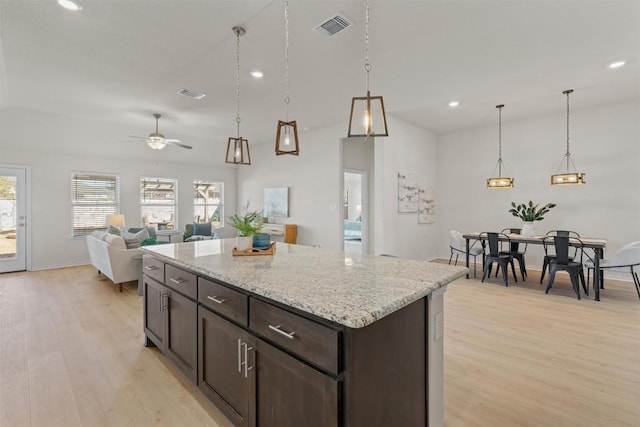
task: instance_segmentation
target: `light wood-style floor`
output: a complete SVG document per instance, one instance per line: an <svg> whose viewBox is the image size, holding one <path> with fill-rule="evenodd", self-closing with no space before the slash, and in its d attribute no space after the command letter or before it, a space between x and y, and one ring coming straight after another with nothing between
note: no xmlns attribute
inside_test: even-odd
<svg viewBox="0 0 640 427"><path fill-rule="evenodd" d="M547 296L532 271L531 279L505 288L497 278L485 283L462 279L450 284L445 296L445 426L640 426L640 303L632 283L609 281L599 304L590 298L578 301L564 278ZM94 269L87 266L43 271L0 275L0 426L190 426L201 425L227 427L230 423L154 349L143 347L142 301L133 287L120 294L110 281L98 277Z"/></svg>

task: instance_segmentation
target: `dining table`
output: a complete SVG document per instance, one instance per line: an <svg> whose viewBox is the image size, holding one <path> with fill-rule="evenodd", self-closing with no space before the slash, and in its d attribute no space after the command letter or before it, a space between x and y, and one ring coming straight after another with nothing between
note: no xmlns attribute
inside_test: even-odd
<svg viewBox="0 0 640 427"><path fill-rule="evenodd" d="M593 250L594 276L594 282L593 287L596 301L600 301L600 275L599 262L603 257L604 249L608 241L603 238L580 237L579 240L570 239L569 245ZM499 241L507 241L507 236L510 243L519 243L537 245L542 245L546 235L525 236L518 234L511 233L509 234L499 234ZM484 247L486 244L487 238L485 233L477 232L463 234L463 237L466 241L466 267L469 268L469 252L471 240L479 240ZM469 279L469 273L467 272L466 278Z"/></svg>

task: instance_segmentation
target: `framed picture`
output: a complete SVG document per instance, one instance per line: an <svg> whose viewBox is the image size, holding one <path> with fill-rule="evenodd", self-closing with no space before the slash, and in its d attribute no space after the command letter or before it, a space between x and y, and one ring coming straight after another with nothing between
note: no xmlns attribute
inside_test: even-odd
<svg viewBox="0 0 640 427"><path fill-rule="evenodd" d="M401 172L398 172L398 213L415 213L418 209L418 183L417 176L413 174Z"/></svg>
<svg viewBox="0 0 640 427"><path fill-rule="evenodd" d="M419 188L418 193L419 198L418 215L418 224L429 224L435 222L435 196L432 188Z"/></svg>
<svg viewBox="0 0 640 427"><path fill-rule="evenodd" d="M264 193L264 199L263 216L267 218L279 217L283 218L288 217L288 187L281 187L277 188L265 188Z"/></svg>

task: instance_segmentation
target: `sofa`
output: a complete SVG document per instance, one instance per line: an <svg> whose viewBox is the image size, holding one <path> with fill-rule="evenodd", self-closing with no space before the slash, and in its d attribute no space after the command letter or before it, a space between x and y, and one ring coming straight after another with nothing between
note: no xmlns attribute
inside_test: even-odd
<svg viewBox="0 0 640 427"><path fill-rule="evenodd" d="M89 254L90 262L97 270L118 285L121 293L123 289L123 283L138 280L141 273L142 252L139 248L141 242L153 240L150 236L151 232L146 229L138 228L140 229L130 229L126 232L137 237L129 239L130 247L127 247L126 236L123 236L105 231L95 231L90 235L86 236L86 242ZM156 236L154 230L152 235Z"/></svg>

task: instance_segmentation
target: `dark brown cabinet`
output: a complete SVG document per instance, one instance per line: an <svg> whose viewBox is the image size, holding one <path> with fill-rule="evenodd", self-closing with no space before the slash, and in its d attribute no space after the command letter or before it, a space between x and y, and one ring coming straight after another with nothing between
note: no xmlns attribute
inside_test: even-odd
<svg viewBox="0 0 640 427"><path fill-rule="evenodd" d="M249 354L253 349L249 343L249 334L242 329L200 305L198 309L198 321L199 331L198 344L199 352L198 379L199 387L208 398L231 420L235 426L248 426L252 425L250 418L250 403L252 399L253 371L249 365Z"/></svg>
<svg viewBox="0 0 640 427"><path fill-rule="evenodd" d="M254 405L256 426L265 427L333 427L339 425L339 382L331 377L290 356L260 339L256 339L254 343L255 350L250 361L255 371L255 400Z"/></svg>
<svg viewBox="0 0 640 427"><path fill-rule="evenodd" d="M154 344L162 352L195 383L197 379L197 303L151 277L161 278L157 271L164 271L164 264L159 266L157 260L145 256L143 264L146 268L143 280L144 312L144 329L147 345Z"/></svg>

